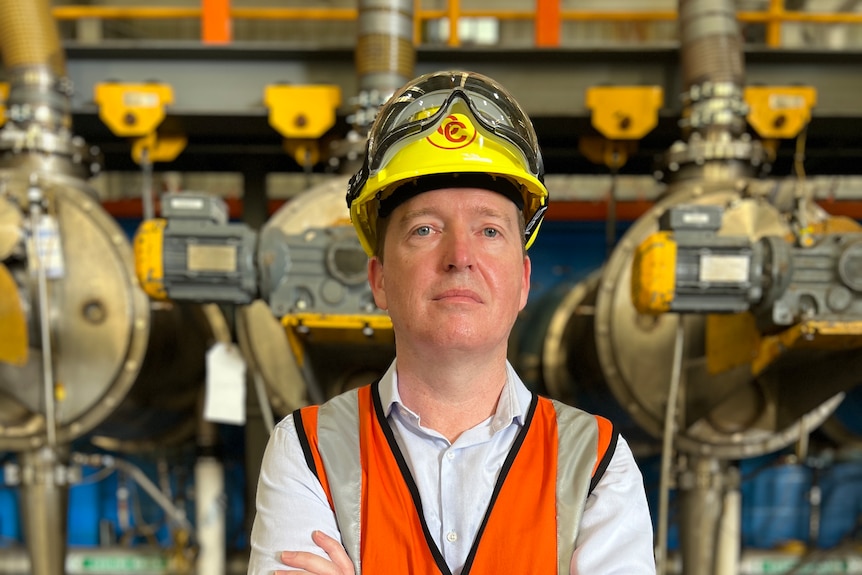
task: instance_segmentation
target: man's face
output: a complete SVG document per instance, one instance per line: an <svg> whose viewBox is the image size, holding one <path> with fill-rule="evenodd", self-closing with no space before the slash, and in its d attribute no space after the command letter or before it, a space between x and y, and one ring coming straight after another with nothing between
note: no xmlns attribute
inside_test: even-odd
<svg viewBox="0 0 862 575"><path fill-rule="evenodd" d="M468 188L452 188L421 193L394 209L386 228L383 259L372 258L369 263L369 280L378 306L389 311L394 326L399 354L408 346L415 352L448 349L472 351L504 352L508 337L518 313L526 303L529 290L530 262L523 252L523 238L519 228L518 209L512 201L497 192Z"/></svg>

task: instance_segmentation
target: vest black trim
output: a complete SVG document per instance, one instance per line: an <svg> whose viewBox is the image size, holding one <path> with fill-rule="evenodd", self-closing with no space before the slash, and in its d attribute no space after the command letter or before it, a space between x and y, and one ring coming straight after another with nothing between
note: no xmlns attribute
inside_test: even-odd
<svg viewBox="0 0 862 575"><path fill-rule="evenodd" d="M379 395L378 383L374 383L371 392L376 416L409 490L419 517L424 536L437 566L442 575L452 575L439 549L431 536L426 522L418 489L406 463L383 411L382 402ZM495 502L507 475L524 441L537 408L538 396L533 394L531 405L525 418L525 422L514 442L501 469L482 523L479 528L461 573L463 575L469 575L470 569L477 553L479 543L483 532L488 521Z"/></svg>
<svg viewBox="0 0 862 575"><path fill-rule="evenodd" d="M439 549L431 538L430 531L425 520L423 509L418 489L395 439L394 435L384 413L379 393L379 382L375 382L371 388L371 393L375 414L404 480L409 491L418 515L426 542L438 568L443 575L452 575Z"/></svg>
<svg viewBox="0 0 862 575"><path fill-rule="evenodd" d="M292 413L293 420L296 430L299 442L301 446L304 456L307 465L319 483L320 480L311 447L306 433L304 427L302 419L301 410L297 409Z"/></svg>
<svg viewBox="0 0 862 575"><path fill-rule="evenodd" d="M538 395L533 393L530 406L526 415L524 424L513 444L501 469L485 514L463 568L462 575L466 575L469 573L476 556L481 538L489 520L492 510L503 484L524 441L531 424L538 405Z"/></svg>
<svg viewBox="0 0 862 575"><path fill-rule="evenodd" d="M619 434L618 430L614 427L608 447L599 464L592 478L588 489L587 496L591 494L603 476L609 465L613 457L618 441Z"/></svg>

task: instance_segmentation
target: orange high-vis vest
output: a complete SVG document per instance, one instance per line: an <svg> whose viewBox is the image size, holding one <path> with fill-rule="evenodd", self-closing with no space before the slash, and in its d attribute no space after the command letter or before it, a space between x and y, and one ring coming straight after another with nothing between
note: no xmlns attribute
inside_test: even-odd
<svg viewBox="0 0 862 575"><path fill-rule="evenodd" d="M609 421L555 401L534 396L523 425L501 469L488 508L462 570L462 575L487 575L503 573L562 575L568 574L581 517L587 499L612 458L618 435ZM377 383L343 394L321 406L306 407L292 414L308 466L318 478L334 512L346 550L354 563L356 575L364 572L368 575L452 575L429 531L424 518L419 493L382 409Z"/></svg>

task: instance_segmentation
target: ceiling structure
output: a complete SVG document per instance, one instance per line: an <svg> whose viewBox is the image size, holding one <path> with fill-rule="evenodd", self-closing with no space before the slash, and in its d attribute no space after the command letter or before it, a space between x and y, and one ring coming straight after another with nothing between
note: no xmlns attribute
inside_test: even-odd
<svg viewBox="0 0 862 575"><path fill-rule="evenodd" d="M282 137L268 124L263 92L268 84L333 84L342 90L336 125L323 137L325 141L341 139L349 129L346 118L358 87L352 49L306 49L233 45L222 47L146 42L114 42L96 47L67 45L68 73L75 86L73 116L75 133L102 150L105 170L139 170L131 158L129 142L112 134L99 117L93 94L95 85L105 81L166 83L173 88L174 99L158 132L182 134L188 138L188 146L170 165L170 170L193 171L291 172L304 169L284 152ZM594 86L659 86L665 95L656 128L644 137L619 173L628 174L653 174L663 153L681 134L677 124L682 110L678 50L675 45L655 48L571 49L522 49L505 51L471 48L417 50L416 74L447 68L473 69L497 79L513 93L534 121L549 174L604 174L609 168L591 163L577 148L580 137L595 134L585 102L585 89ZM751 48L745 53L747 85L788 86L814 86L818 96L805 141L805 170L808 175L862 175L862 74L862 52L809 51ZM781 141L772 175L791 175L795 141ZM325 164L317 164L313 171L325 171Z"/></svg>

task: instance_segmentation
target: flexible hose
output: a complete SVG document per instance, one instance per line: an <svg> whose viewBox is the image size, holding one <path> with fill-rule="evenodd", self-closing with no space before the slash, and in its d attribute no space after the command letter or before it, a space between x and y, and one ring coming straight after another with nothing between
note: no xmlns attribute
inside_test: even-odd
<svg viewBox="0 0 862 575"><path fill-rule="evenodd" d="M357 72L359 76L359 86L361 91L375 91L386 95L390 94L412 78L416 55L413 40L413 0L359 0L358 25L359 29L355 54Z"/></svg>
<svg viewBox="0 0 862 575"><path fill-rule="evenodd" d="M56 77L62 77L66 75L65 55L60 42L58 29L50 10L50 0L0 0L0 51L5 69L14 69L20 67L47 65Z"/></svg>

